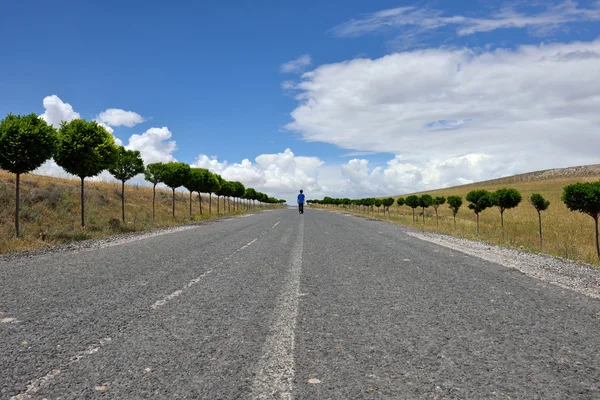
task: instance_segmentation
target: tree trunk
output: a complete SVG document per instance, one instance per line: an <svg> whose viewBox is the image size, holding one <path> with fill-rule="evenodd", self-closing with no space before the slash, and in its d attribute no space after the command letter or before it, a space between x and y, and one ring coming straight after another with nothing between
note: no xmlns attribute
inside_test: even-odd
<svg viewBox="0 0 600 400"><path fill-rule="evenodd" d="M538 214L539 224L540 242L540 249L544 248L543 247L543 243L542 226L541 214L540 210L537 210Z"/></svg>
<svg viewBox="0 0 600 400"><path fill-rule="evenodd" d="M456 213L453 214L454 224L454 229L456 232Z"/></svg>
<svg viewBox="0 0 600 400"><path fill-rule="evenodd" d="M477 235L479 235L479 215L478 213L476 214L477 220Z"/></svg>
<svg viewBox="0 0 600 400"><path fill-rule="evenodd" d="M413 224L415 221L415 208L411 209L413 210Z"/></svg>
<svg viewBox="0 0 600 400"><path fill-rule="evenodd" d="M124 181L122 181L122 221L125 222L124 202Z"/></svg>
<svg viewBox="0 0 600 400"><path fill-rule="evenodd" d="M217 196L217 215L221 214L220 213L220 196Z"/></svg>
<svg viewBox="0 0 600 400"><path fill-rule="evenodd" d="M199 199L200 215L203 215L202 204L202 199L201 194L202 193L198 192Z"/></svg>
<svg viewBox="0 0 600 400"><path fill-rule="evenodd" d="M504 227L503 212L505 211L501 210L501 220L502 236L502 240L504 240Z"/></svg>
<svg viewBox="0 0 600 400"><path fill-rule="evenodd" d="M596 251L598 254L598 258L600 258L600 245L598 242L598 214L596 214L595 218L594 216L594 220L596 223Z"/></svg>
<svg viewBox="0 0 600 400"><path fill-rule="evenodd" d="M191 191L190 192L190 204L189 208L190 214L190 218L192 215L192 195L193 195Z"/></svg>
<svg viewBox="0 0 600 400"><path fill-rule="evenodd" d="M425 224L425 209L423 206L423 224Z"/></svg>
<svg viewBox="0 0 600 400"><path fill-rule="evenodd" d="M19 220L19 204L20 198L19 194L20 190L20 173L16 173L16 199L15 218L15 222L16 236L18 239L20 235Z"/></svg>
<svg viewBox="0 0 600 400"><path fill-rule="evenodd" d="M85 221L84 217L85 213L84 202L84 177L81 177L81 227L84 228L85 228Z"/></svg>
<svg viewBox="0 0 600 400"><path fill-rule="evenodd" d="M174 218L175 216L175 188L172 188L172 214Z"/></svg>
<svg viewBox="0 0 600 400"><path fill-rule="evenodd" d="M439 209L435 208L436 218L436 226L439 226L439 223L438 210Z"/></svg>
<svg viewBox="0 0 600 400"><path fill-rule="evenodd" d="M212 194L213 193L209 192L209 216L212 212Z"/></svg>
<svg viewBox="0 0 600 400"><path fill-rule="evenodd" d="M156 185L158 184L154 184L153 189L153 194L152 211L152 220L154 223L155 217L155 197Z"/></svg>

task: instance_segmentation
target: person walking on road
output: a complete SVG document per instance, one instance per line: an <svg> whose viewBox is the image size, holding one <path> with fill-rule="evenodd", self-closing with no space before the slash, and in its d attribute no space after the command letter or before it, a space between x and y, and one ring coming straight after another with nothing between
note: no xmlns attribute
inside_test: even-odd
<svg viewBox="0 0 600 400"><path fill-rule="evenodd" d="M300 192L297 199L298 199L298 203L299 213L303 215L303 211L305 199L305 195L303 194L303 190L300 190Z"/></svg>

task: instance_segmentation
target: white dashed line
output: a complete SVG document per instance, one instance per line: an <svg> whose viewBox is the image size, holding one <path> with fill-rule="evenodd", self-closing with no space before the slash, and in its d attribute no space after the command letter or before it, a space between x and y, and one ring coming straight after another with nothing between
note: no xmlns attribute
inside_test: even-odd
<svg viewBox="0 0 600 400"><path fill-rule="evenodd" d="M0 323L10 323L14 324L22 322L20 321L15 318L10 317L6 317L4 318L0 318Z"/></svg>
<svg viewBox="0 0 600 400"><path fill-rule="evenodd" d="M267 399L291 399L295 372L294 367L294 340L298 309L300 277L302 262L304 219L301 219L299 239L294 244L292 251L291 271L281 293L274 311L274 318L269 333L263 346L262 354L252 386L252 399L260 400Z"/></svg>
<svg viewBox="0 0 600 400"><path fill-rule="evenodd" d="M54 379L57 376L61 374L61 369L57 368L52 370L42 378L35 379L29 383L25 391L17 395L10 398L10 400L19 400L32 399L35 394L44 387L48 385L50 381ZM105 345L111 342L111 338L107 337L99 340L98 342L91 345L88 348L72 357L63 369L68 366L75 363L88 356L96 353Z"/></svg>
<svg viewBox="0 0 600 400"><path fill-rule="evenodd" d="M273 229L277 226L279 225L280 221L279 221L273 225L272 229Z"/></svg>
<svg viewBox="0 0 600 400"><path fill-rule="evenodd" d="M209 270L198 277L192 280L186 284L183 288L176 291L166 296L162 299L155 302L151 307L153 309L157 309L166 304L170 300L177 297L182 294L185 290L198 283L205 277L213 271Z"/></svg>

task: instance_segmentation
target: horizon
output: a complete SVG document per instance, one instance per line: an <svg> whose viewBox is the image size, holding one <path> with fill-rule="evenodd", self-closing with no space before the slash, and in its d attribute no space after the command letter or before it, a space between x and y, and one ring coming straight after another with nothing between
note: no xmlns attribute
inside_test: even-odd
<svg viewBox="0 0 600 400"><path fill-rule="evenodd" d="M383 1L376 6L356 0L339 4L315 2L267 6L234 1L223 4L189 4L171 8L157 1L119 3L112 0L99 5L69 1L57 5L44 4L31 8L19 3L9 3L0 18L0 36L13 55L0 65L0 91L11 95L0 98L0 115L37 113L53 126L77 118L99 121L123 146L140 151L145 163L179 161L211 171L294 205L298 191L303 188L308 199L386 197L440 189L550 169L598 164L600 116L600 1L552 1L532 6L510 2L464 1L459 3ZM66 176L51 160L34 172L41 175ZM98 179L114 180L106 171Z"/></svg>

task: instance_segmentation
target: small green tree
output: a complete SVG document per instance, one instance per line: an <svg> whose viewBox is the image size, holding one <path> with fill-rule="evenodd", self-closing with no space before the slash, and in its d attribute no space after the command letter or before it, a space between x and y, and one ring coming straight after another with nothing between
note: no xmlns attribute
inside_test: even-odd
<svg viewBox="0 0 600 400"><path fill-rule="evenodd" d="M479 235L479 216L481 212L488 208L493 206L491 195L489 191L482 189L478 190L473 190L467 194L466 199L469 203L468 207L473 210L476 215L477 221L477 235Z"/></svg>
<svg viewBox="0 0 600 400"><path fill-rule="evenodd" d="M122 199L122 221L125 221L125 212L124 208L125 200L125 195L124 191L125 187L125 182L139 174L144 173L144 164L139 151L135 150L126 150L123 146L119 146L117 159L114 165L107 170L118 180L122 182L122 191L121 195Z"/></svg>
<svg viewBox="0 0 600 400"><path fill-rule="evenodd" d="M398 207L398 215L399 213L399 208L405 204L405 199L403 197L399 197L396 201L396 203Z"/></svg>
<svg viewBox="0 0 600 400"><path fill-rule="evenodd" d="M155 218L155 205L156 189L156 185L163 182L164 168L165 164L158 162L160 163L152 163L147 165L144 172L145 180L151 182L153 185L152 215L153 223Z"/></svg>
<svg viewBox="0 0 600 400"><path fill-rule="evenodd" d="M428 194L424 194L419 197L419 206L422 207L423 215L423 223L425 223L425 209L433 205L434 201L434 200L432 196Z"/></svg>
<svg viewBox="0 0 600 400"><path fill-rule="evenodd" d="M380 199L375 199L373 203L374 205L377 209L377 213L379 214L380 207L382 206L382 200Z"/></svg>
<svg viewBox="0 0 600 400"><path fill-rule="evenodd" d="M234 197L234 199L238 199L234 204L236 210L236 212L239 206L240 200L244 195L245 193L245 187L241 182L237 181L233 182L232 183L233 188L233 192L232 194Z"/></svg>
<svg viewBox="0 0 600 400"><path fill-rule="evenodd" d="M435 211L436 215L436 225L439 226L438 207L446 203L446 198L442 196L438 196L434 198L433 203L432 205Z"/></svg>
<svg viewBox="0 0 600 400"><path fill-rule="evenodd" d="M69 122L63 122L59 130L57 149L54 158L55 162L67 172L81 178L81 226L85 228L84 178L95 176L114 165L118 157L118 150L113 137L106 129L94 121L89 122L82 119L76 119Z"/></svg>
<svg viewBox="0 0 600 400"><path fill-rule="evenodd" d="M19 208L20 178L21 174L33 171L53 156L57 141L57 134L54 128L34 114L23 116L10 114L0 122L0 168L10 171L16 175L15 220L16 237L20 237L19 216Z"/></svg>
<svg viewBox="0 0 600 400"><path fill-rule="evenodd" d="M448 200L449 208L452 210L453 214L454 224L454 228L456 231L456 216L459 210L463 203L462 197L458 196L448 196Z"/></svg>
<svg viewBox="0 0 600 400"><path fill-rule="evenodd" d="M595 182L591 183L576 183L564 187L561 199L570 211L578 211L589 215L595 220L595 235L596 239L595 243L598 257L600 257L599 232L598 229L598 219L600 211L600 182Z"/></svg>
<svg viewBox="0 0 600 400"><path fill-rule="evenodd" d="M253 188L247 188L244 195L247 200L252 201L252 203L248 203L252 205L252 208L254 208L254 202L256 198L257 194L256 190Z"/></svg>
<svg viewBox="0 0 600 400"><path fill-rule="evenodd" d="M411 196L406 197L405 204L411 208L412 208L413 214L413 224L415 221L415 209L420 206L419 205L419 196L413 195L409 195Z"/></svg>
<svg viewBox="0 0 600 400"><path fill-rule="evenodd" d="M540 248L543 248L543 241L542 224L541 211L547 210L550 204L550 202L544 198L540 193L535 193L531 195L530 201L535 208L538 214L539 224L540 246Z"/></svg>
<svg viewBox="0 0 600 400"><path fill-rule="evenodd" d="M201 197L200 192L203 186L204 173L205 169L199 168L191 168L189 172L188 178L184 185L184 186L189 192L190 196L189 201L190 205L189 207L190 217L192 217L192 210L193 192L198 192L200 204L200 214L202 214Z"/></svg>
<svg viewBox="0 0 600 400"><path fill-rule="evenodd" d="M500 211L501 216L502 238L504 240L504 222L503 215L505 210L513 208L518 206L522 199L521 193L518 190L510 188L501 188L494 192L491 196L494 205L497 206Z"/></svg>
<svg viewBox="0 0 600 400"><path fill-rule="evenodd" d="M384 210L387 209L388 215L389 217L390 212L389 208L393 205L395 201L393 198L389 197L390 198L383 199L382 203L385 208Z"/></svg>
<svg viewBox="0 0 600 400"><path fill-rule="evenodd" d="M167 186L172 189L172 209L173 217L175 217L175 192L176 188L183 186L187 181L189 175L190 169L190 165L180 162L170 162L164 165L163 178L163 183Z"/></svg>

